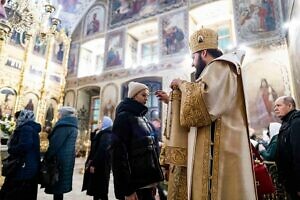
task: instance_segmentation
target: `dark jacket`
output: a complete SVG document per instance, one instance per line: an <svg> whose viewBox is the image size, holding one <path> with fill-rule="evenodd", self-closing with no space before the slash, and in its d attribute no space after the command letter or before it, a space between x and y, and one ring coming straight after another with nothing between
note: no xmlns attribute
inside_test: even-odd
<svg viewBox="0 0 300 200"><path fill-rule="evenodd" d="M49 194L61 194L69 192L72 190L72 180L75 161L75 145L78 132L77 127L77 117L64 117L59 119L55 125L51 133L48 138L49 140L49 146L45 155L45 159L50 159L55 156L57 158L59 166L59 181L52 187L46 187L45 192Z"/></svg>
<svg viewBox="0 0 300 200"><path fill-rule="evenodd" d="M86 169L83 182L82 191L87 190L87 195L99 197L106 196L108 195L109 181L110 177L111 165L111 155L112 133L112 127L102 130L93 137L91 143L91 150L86 163ZM89 167L91 166L95 167L95 173L93 174L89 173Z"/></svg>
<svg viewBox="0 0 300 200"><path fill-rule="evenodd" d="M157 142L154 138L155 134L154 128L150 122L146 119L145 115L148 110L146 106L130 98L125 98L118 106L116 110L116 117L113 126L113 132L116 136L114 139L115 141L113 149L113 158L112 163L114 178L115 195L119 200L133 193L138 189L163 180L163 177L158 158L158 149Z"/></svg>
<svg viewBox="0 0 300 200"><path fill-rule="evenodd" d="M288 192L295 192L300 191L300 111L294 110L288 113L282 120L282 125L279 132L278 138L278 142L276 158L276 162L278 169L279 176L279 180L281 180L285 186Z"/></svg>
<svg viewBox="0 0 300 200"><path fill-rule="evenodd" d="M8 151L9 154L14 157L20 157L25 164L19 167L17 173L13 175L12 179L19 180L28 180L37 177L39 169L40 157L40 146L39 133L41 130L41 125L33 121L30 121L16 128L9 144Z"/></svg>
<svg viewBox="0 0 300 200"><path fill-rule="evenodd" d="M278 135L274 135L271 140L269 144L266 149L266 150L261 151L260 154L263 158L264 160L269 161L275 161L277 145Z"/></svg>

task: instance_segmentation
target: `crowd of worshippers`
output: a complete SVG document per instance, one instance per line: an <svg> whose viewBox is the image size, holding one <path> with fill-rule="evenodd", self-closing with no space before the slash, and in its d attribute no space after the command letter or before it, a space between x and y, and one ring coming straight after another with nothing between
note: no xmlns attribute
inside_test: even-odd
<svg viewBox="0 0 300 200"><path fill-rule="evenodd" d="M127 97L122 100L116 108L114 122L109 116L104 116L97 127L90 134L91 145L85 165L85 171L82 189L88 195L93 196L94 200L108 200L109 181L111 170L113 175L115 198L122 200L153 200L179 197L183 199L196 200L200 198L229 200L230 199L261 199L261 195L256 193L257 187L253 167L252 155L240 67L244 56L243 52L235 52L225 56L218 48L218 36L216 32L210 29L201 28L190 37L190 49L193 56L193 62L192 66L196 68L195 81L191 82L177 78L171 82L170 88L181 92L180 122L190 130L187 142L191 159L187 159L186 167L172 165L162 166L160 162L160 153L163 142L161 138L161 125L158 119L152 122L146 117L148 112L147 102L150 90L147 85L139 82L129 82ZM47 194L53 194L53 200L62 200L65 193L72 191L73 176L76 153L75 149L78 132L78 122L75 109L65 105L58 110L58 120L48 132L49 147L41 159L39 134L41 130L41 125L35 121L35 116L32 110L25 109L15 113L16 127L8 143L8 150L9 156L3 164L2 171L5 178L0 194L0 200L36 200L39 183ZM276 99L274 109L275 115L281 123L275 122L270 123L265 137L258 139L252 135L251 144L257 149L264 160L275 161L278 173L278 179L284 187L287 195L287 199L295 200L300 198L300 113L296 108L295 100L289 96L281 96ZM160 101L167 104L174 100L165 91L159 90L154 93ZM163 186L164 180L168 180L168 192ZM171 188L177 184L181 184L181 188ZM8 170L7 165L13 166L14 170ZM184 175L180 182L177 175ZM166 117L170 117L171 111Z"/></svg>

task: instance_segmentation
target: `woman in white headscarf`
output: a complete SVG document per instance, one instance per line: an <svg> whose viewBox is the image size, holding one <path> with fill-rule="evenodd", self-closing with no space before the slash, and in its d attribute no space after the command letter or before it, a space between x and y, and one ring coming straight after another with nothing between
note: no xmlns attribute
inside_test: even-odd
<svg viewBox="0 0 300 200"><path fill-rule="evenodd" d="M282 124L275 122L271 122L273 123L270 123L269 127L270 141L266 149L264 148L262 144L259 144L258 148L259 148L260 155L262 156L264 160L269 161L275 161L276 152L277 146L277 141L278 135L281 125Z"/></svg>
<svg viewBox="0 0 300 200"><path fill-rule="evenodd" d="M112 127L113 123L110 117L104 115L102 122L98 128L94 132L95 132L94 137L91 137L91 150L87 159L83 183L82 191L87 190L86 194L94 197L93 200L108 200L108 194L109 182L111 167L111 156L110 149L112 142Z"/></svg>

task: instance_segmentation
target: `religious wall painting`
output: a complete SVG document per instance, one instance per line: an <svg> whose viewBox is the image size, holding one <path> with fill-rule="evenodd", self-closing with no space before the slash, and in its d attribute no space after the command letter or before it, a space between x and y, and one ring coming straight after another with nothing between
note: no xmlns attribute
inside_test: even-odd
<svg viewBox="0 0 300 200"><path fill-rule="evenodd" d="M188 19L186 10L182 10L180 11L165 15L161 17L159 22L160 30L159 28L160 34L160 47L161 53L160 55L164 56L168 56L178 54L185 55L183 54L187 52L188 32Z"/></svg>
<svg viewBox="0 0 300 200"><path fill-rule="evenodd" d="M0 89L0 120L4 120L5 118L9 118L13 115L16 98L16 92L13 88L9 87L3 87L1 88Z"/></svg>
<svg viewBox="0 0 300 200"><path fill-rule="evenodd" d="M123 29L108 33L106 37L106 55L105 66L104 70L108 70L122 67L123 63L124 55L124 46L125 40L124 42L125 37L125 33Z"/></svg>
<svg viewBox="0 0 300 200"><path fill-rule="evenodd" d="M94 7L87 13L85 20L84 31L84 35L88 36L92 35L96 33L102 32L104 31L105 23L105 7L101 5L98 5Z"/></svg>
<svg viewBox="0 0 300 200"><path fill-rule="evenodd" d="M108 83L110 84L105 85L102 90L101 97L102 107L101 112L101 116L108 116L112 119L114 119L116 106L117 106L118 98L118 89L117 85L113 83Z"/></svg>
<svg viewBox="0 0 300 200"><path fill-rule="evenodd" d="M62 63L64 56L64 43L61 41L56 41L54 44L52 58L53 61L57 63L62 64Z"/></svg>
<svg viewBox="0 0 300 200"><path fill-rule="evenodd" d="M55 15L57 17L61 20L61 24L59 25L60 29L64 29L67 34L71 34L78 23L81 19L82 17L82 13L85 13L88 8L94 0L52 0L52 4L57 8Z"/></svg>
<svg viewBox="0 0 300 200"><path fill-rule="evenodd" d="M71 43L70 48L69 56L68 61L68 76L76 75L77 73L78 60L79 54L79 47L80 45L76 43Z"/></svg>
<svg viewBox="0 0 300 200"><path fill-rule="evenodd" d="M44 39L43 41L39 35L36 35L35 38L34 42L33 53L37 54L41 56L44 56L46 51L47 43Z"/></svg>
<svg viewBox="0 0 300 200"><path fill-rule="evenodd" d="M153 14L157 13L158 7L158 0L138 0L134 1L126 0L113 0L111 1L110 2L110 25L114 27L118 25L124 24L130 22L146 17L150 15L155 15Z"/></svg>
<svg viewBox="0 0 300 200"><path fill-rule="evenodd" d="M247 111L248 116L248 120L249 126L255 130L256 132L260 132L264 129L268 127L269 123L279 121L279 119L275 117L274 108L274 103L276 99L280 96L284 95L288 95L289 88L286 88L288 84L286 84L287 70L285 66L279 62L273 60L265 59L259 59L255 60L248 64L243 67L243 77Z"/></svg>
<svg viewBox="0 0 300 200"><path fill-rule="evenodd" d="M298 106L300 106L300 62L299 58L300 52L300 36L299 32L300 28L300 22L299 24L300 18L300 12L299 14L300 6L300 2L295 0L292 13L291 14L291 21L292 26L289 27L288 38L288 48L290 57L291 67L291 73L293 81L295 95Z"/></svg>
<svg viewBox="0 0 300 200"><path fill-rule="evenodd" d="M280 2L271 0L252 1L244 0L234 0L234 12L238 43L244 43L255 44L263 42L269 42L283 37L281 30L282 19L281 15Z"/></svg>
<svg viewBox="0 0 300 200"><path fill-rule="evenodd" d="M23 108L29 110L33 111L35 115L37 114L37 110L38 102L39 102L38 95L34 93L30 92L29 92L24 95L23 104Z"/></svg>
<svg viewBox="0 0 300 200"><path fill-rule="evenodd" d="M63 105L65 106L69 106L74 107L75 103L75 92L72 90L68 91L67 91L64 98L64 102Z"/></svg>

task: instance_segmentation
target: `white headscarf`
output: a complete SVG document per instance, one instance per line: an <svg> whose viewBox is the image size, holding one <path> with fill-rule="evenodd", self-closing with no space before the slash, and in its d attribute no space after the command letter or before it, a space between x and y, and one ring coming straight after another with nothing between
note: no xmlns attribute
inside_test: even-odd
<svg viewBox="0 0 300 200"><path fill-rule="evenodd" d="M269 127L270 139L272 139L272 137L278 134L281 126L281 124L277 122L274 122L270 123Z"/></svg>

